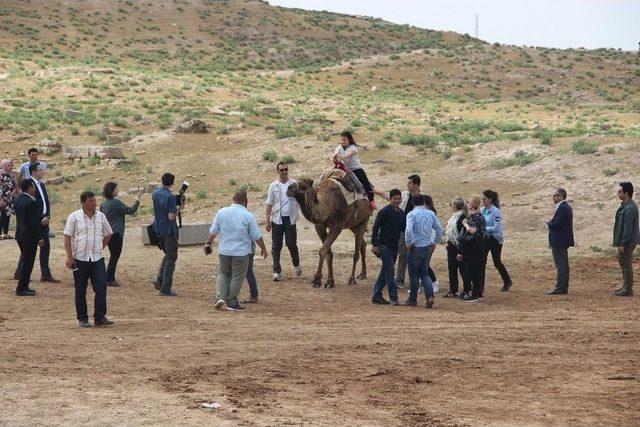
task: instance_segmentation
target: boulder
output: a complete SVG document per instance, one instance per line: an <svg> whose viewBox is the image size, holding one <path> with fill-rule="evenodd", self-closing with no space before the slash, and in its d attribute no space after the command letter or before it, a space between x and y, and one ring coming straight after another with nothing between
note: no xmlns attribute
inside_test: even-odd
<svg viewBox="0 0 640 427"><path fill-rule="evenodd" d="M222 116L227 115L227 112L222 109L223 108L215 107L211 107L210 109L209 107L209 112L214 115L220 115Z"/></svg>
<svg viewBox="0 0 640 427"><path fill-rule="evenodd" d="M175 129L175 132L182 133L208 133L208 125L204 121L196 119L188 119L178 124Z"/></svg>
<svg viewBox="0 0 640 427"><path fill-rule="evenodd" d="M58 185L63 183L64 181L64 177L60 176L58 177L56 177L48 179L45 182L46 185Z"/></svg>
<svg viewBox="0 0 640 427"><path fill-rule="evenodd" d="M50 155L54 153L59 152L62 148L61 144L53 140L47 139L43 140L38 143L39 148L39 152L45 155Z"/></svg>

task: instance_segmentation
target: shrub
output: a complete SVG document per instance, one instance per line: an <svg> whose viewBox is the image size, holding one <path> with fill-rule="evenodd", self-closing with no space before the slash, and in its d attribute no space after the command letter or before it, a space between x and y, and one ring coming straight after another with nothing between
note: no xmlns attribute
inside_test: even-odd
<svg viewBox="0 0 640 427"><path fill-rule="evenodd" d="M262 159L266 161L273 162L277 160L278 156L278 154L273 150L269 150L262 153Z"/></svg>
<svg viewBox="0 0 640 427"><path fill-rule="evenodd" d="M207 191L205 190L197 190L195 194L197 199L205 199L207 196Z"/></svg>
<svg viewBox="0 0 640 427"><path fill-rule="evenodd" d="M432 147L437 145L437 140L436 136L423 134L421 135L405 134L401 134L398 139L399 143L405 145L410 145L426 147Z"/></svg>
<svg viewBox="0 0 640 427"><path fill-rule="evenodd" d="M388 141L384 139L380 139L375 142L375 147L381 149L385 149L389 148L390 145Z"/></svg>
<svg viewBox="0 0 640 427"><path fill-rule="evenodd" d="M101 161L99 157L94 155L89 157L85 159L87 165L92 166L94 166L100 164Z"/></svg>
<svg viewBox="0 0 640 427"><path fill-rule="evenodd" d="M603 174L607 177L610 177L616 175L619 171L620 169L617 167L613 167L615 168L608 168L603 170Z"/></svg>
<svg viewBox="0 0 640 427"><path fill-rule="evenodd" d="M239 190L243 190L249 192L256 191L260 191L260 187L257 185L250 183L245 183L241 185L240 184Z"/></svg>
<svg viewBox="0 0 640 427"><path fill-rule="evenodd" d="M496 169L502 169L513 166L524 166L529 164L537 160L539 156L534 153L529 153L523 150L517 150L512 157L508 158L498 159L491 162L491 166Z"/></svg>
<svg viewBox="0 0 640 427"><path fill-rule="evenodd" d="M597 144L594 142L589 142L585 140L581 139L573 142L571 148L573 152L582 155L593 154L597 152Z"/></svg>
<svg viewBox="0 0 640 427"><path fill-rule="evenodd" d="M286 155L281 158L281 162L287 163L288 164L292 164L296 162L295 158L293 156L289 155Z"/></svg>

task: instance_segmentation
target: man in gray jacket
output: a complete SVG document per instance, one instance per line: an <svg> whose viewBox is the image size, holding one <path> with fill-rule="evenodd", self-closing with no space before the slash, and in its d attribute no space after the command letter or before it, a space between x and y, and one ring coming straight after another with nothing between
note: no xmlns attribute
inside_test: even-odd
<svg viewBox="0 0 640 427"><path fill-rule="evenodd" d="M622 270L624 282L623 286L614 293L617 296L633 296L633 268L632 264L634 251L640 240L640 233L638 207L632 199L633 193L633 186L631 182L621 182L617 192L620 200L621 204L616 213L613 235L613 246L617 247L618 253L618 259Z"/></svg>

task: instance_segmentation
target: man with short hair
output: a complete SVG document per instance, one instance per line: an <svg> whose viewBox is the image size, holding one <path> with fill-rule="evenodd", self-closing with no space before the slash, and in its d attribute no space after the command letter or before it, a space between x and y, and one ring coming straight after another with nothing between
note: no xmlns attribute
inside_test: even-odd
<svg viewBox="0 0 640 427"><path fill-rule="evenodd" d="M29 288L29 283L35 260L38 245L42 246L45 242L42 240L41 225L42 214L35 197L35 183L31 180L24 180L19 184L22 192L14 201L14 209L17 221L15 238L19 246L21 254L20 257L23 262L16 290L16 296L31 296L35 295L36 291Z"/></svg>
<svg viewBox="0 0 640 427"><path fill-rule="evenodd" d="M551 291L546 292L547 295L562 295L568 293L569 279L569 269L568 248L574 246L573 223L573 216L572 209L566 201L567 193L565 189L561 188L557 188L552 195L553 201L555 204L555 212L553 217L547 221L549 232L549 244L551 248L554 262L557 272L557 279L555 289Z"/></svg>
<svg viewBox="0 0 640 427"><path fill-rule="evenodd" d="M30 166L39 163L44 171L47 169L47 165L43 162L38 161L38 157L39 153L37 148L33 147L28 150L29 161L22 164L19 171L19 175L18 180L21 181L25 179L30 179L31 175Z"/></svg>
<svg viewBox="0 0 640 427"><path fill-rule="evenodd" d="M633 253L640 240L639 216L637 204L632 200L634 189L631 182L621 182L617 191L621 204L616 213L613 234L613 246L617 247L618 253L618 259L622 270L624 282L622 287L614 292L615 296L628 297L633 296Z"/></svg>
<svg viewBox="0 0 640 427"><path fill-rule="evenodd" d="M112 230L105 215L97 209L96 195L88 190L81 194L80 199L82 207L68 216L64 232L64 244L67 255L66 266L73 271L75 291L75 301L77 316L80 327L87 328L92 326L88 321L86 294L89 278L95 294L94 303L94 322L96 326L110 326L115 323L106 317L107 309L107 279L103 251L108 244L112 234Z"/></svg>
<svg viewBox="0 0 640 427"><path fill-rule="evenodd" d="M284 162L277 163L278 179L272 182L269 186L267 195L265 216L266 230L271 232L272 238L273 276L273 281L279 281L283 280L280 259L281 252L283 245L283 236L286 245L291 255L294 268L295 275L299 277L302 273L299 256L299 251L297 245L297 233L296 226L299 216L299 206L295 198L287 196L287 190L290 185L297 181L289 178L288 171L288 165Z"/></svg>
<svg viewBox="0 0 640 427"><path fill-rule="evenodd" d="M407 215L405 232L407 259L410 281L410 293L406 305L417 306L417 294L421 281L424 288L426 299L426 309L432 308L434 303L434 296L433 285L428 273L429 265L433 252L443 234L443 229L434 212L427 208L427 197L421 194L413 197L414 209Z"/></svg>
<svg viewBox="0 0 640 427"><path fill-rule="evenodd" d="M238 303L238 296L247 273L249 262L249 258L252 254L252 242L256 243L261 249L262 256L266 259L268 253L254 215L247 208L248 201L246 191L240 190L233 195L233 202L230 206L220 209L214 217L204 249L205 254L211 253L211 246L217 235L221 235L218 251L219 257L219 270L217 280L217 287L215 309L222 309L226 303L226 309L232 311L242 311L246 309Z"/></svg>
<svg viewBox="0 0 640 427"><path fill-rule="evenodd" d="M372 230L372 253L381 259L382 264L381 269L374 287L372 302L376 304L390 304L394 306L398 305L398 298L394 275L394 268L398 250L398 241L405 228L406 222L406 218L400 206L402 199L402 195L399 189L392 189L389 194L390 203L379 211L376 217ZM386 285L388 289L390 301L387 301L383 298L382 291Z"/></svg>
<svg viewBox="0 0 640 427"><path fill-rule="evenodd" d="M51 208L45 184L42 181L45 171L41 163L37 162L29 166L30 179L35 183L35 198L42 215L41 218L41 236L43 243L40 247L40 258L41 282L58 283L61 281L54 278L49 266L50 242L49 226L51 213ZM23 263L23 259L21 256L18 266L14 275L14 280L19 280L21 270Z"/></svg>
<svg viewBox="0 0 640 427"><path fill-rule="evenodd" d="M413 199L414 196L421 194L420 186L421 184L421 178L416 174L408 176L407 186L407 190L402 192L402 200L400 207L404 212L405 216L409 214L414 208ZM407 266L407 258L405 236L404 230L400 236L398 247L398 254L396 280L396 287L400 289L404 288L404 283Z"/></svg>
<svg viewBox="0 0 640 427"><path fill-rule="evenodd" d="M171 188L175 181L175 176L170 173L166 173L161 177L162 187L157 189L153 192L152 197L154 212L154 230L162 242L162 249L165 254L163 258L156 278L153 283L155 289L159 291L158 296L167 297L177 296L176 292L172 291L172 284L175 265L178 255L178 247L179 231L176 220L179 211L183 209L183 206L177 206L176 199L172 193Z"/></svg>

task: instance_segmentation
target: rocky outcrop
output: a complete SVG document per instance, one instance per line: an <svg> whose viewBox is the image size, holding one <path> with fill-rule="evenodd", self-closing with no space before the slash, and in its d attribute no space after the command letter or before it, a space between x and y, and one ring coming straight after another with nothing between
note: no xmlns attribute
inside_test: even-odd
<svg viewBox="0 0 640 427"><path fill-rule="evenodd" d="M124 155L122 149L123 148L111 146L63 146L63 157L66 159L84 159L90 157L96 156L102 159L123 159Z"/></svg>
<svg viewBox="0 0 640 427"><path fill-rule="evenodd" d="M208 133L208 125L204 121L196 119L189 119L182 122L175 127L175 132L182 133Z"/></svg>

